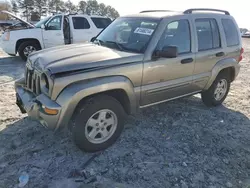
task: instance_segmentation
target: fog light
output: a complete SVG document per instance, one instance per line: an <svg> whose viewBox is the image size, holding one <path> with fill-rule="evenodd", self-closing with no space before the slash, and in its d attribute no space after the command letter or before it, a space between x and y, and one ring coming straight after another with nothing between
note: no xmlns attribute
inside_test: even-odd
<svg viewBox="0 0 250 188"><path fill-rule="evenodd" d="M42 106L45 112L46 113L50 115L57 115L58 114L58 110L56 109L51 109L44 106Z"/></svg>

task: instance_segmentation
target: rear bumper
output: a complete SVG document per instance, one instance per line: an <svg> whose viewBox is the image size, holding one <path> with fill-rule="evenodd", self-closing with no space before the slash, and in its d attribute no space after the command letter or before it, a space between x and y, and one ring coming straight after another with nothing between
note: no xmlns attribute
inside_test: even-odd
<svg viewBox="0 0 250 188"><path fill-rule="evenodd" d="M49 99L46 95L42 94L36 96L31 92L27 90L18 83L15 84L16 96L16 103L20 109L22 113L27 113L32 119L37 120L45 127L51 129L55 130L56 129L59 118L60 118L61 106L59 105L55 102ZM51 115L47 114L44 110L44 106L45 107L52 109L57 109L58 113L55 115Z"/></svg>
<svg viewBox="0 0 250 188"><path fill-rule="evenodd" d="M238 76L240 69L240 65L238 63L235 67L235 75L234 79Z"/></svg>

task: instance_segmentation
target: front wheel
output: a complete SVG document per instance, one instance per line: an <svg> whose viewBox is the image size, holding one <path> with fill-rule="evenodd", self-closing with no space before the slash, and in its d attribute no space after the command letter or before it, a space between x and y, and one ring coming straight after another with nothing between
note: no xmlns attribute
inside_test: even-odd
<svg viewBox="0 0 250 188"><path fill-rule="evenodd" d="M209 89L201 93L202 99L205 105L210 106L217 106L221 104L225 99L226 98L230 88L230 79L229 74L226 73L228 72L221 72L217 77Z"/></svg>
<svg viewBox="0 0 250 188"><path fill-rule="evenodd" d="M77 146L81 149L88 152L94 152L105 149L113 144L117 140L121 133L123 129L124 125L124 117L125 113L123 108L121 104L114 98L109 96L101 95L87 100L80 104L74 115L72 131L74 140Z"/></svg>
<svg viewBox="0 0 250 188"><path fill-rule="evenodd" d="M29 55L33 52L40 50L41 48L39 44L36 43L38 42L32 41L28 41L21 43L21 44L18 49L19 56L25 61L26 61Z"/></svg>

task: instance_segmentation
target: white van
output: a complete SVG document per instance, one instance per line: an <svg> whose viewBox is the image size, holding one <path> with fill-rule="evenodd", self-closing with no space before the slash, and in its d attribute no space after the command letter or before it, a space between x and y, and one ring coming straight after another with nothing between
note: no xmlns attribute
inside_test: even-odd
<svg viewBox="0 0 250 188"><path fill-rule="evenodd" d="M25 21L11 13L7 11L1 11L14 17L20 21L20 23L9 27L10 28L6 29L1 38L1 46L7 54L15 56L18 52L20 57L24 60L26 60L29 54L35 51L43 49L60 45L78 43L89 41L112 22L110 18L99 16L92 16L77 14L69 14L67 15L61 14L48 17L40 21L34 25Z"/></svg>

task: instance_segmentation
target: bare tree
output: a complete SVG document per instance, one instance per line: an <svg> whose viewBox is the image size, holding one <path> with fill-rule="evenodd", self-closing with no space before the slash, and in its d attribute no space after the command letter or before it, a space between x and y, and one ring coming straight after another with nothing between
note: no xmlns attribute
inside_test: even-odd
<svg viewBox="0 0 250 188"><path fill-rule="evenodd" d="M99 8L98 15L105 16L107 15L107 8L105 4L104 3L100 3L99 6Z"/></svg>
<svg viewBox="0 0 250 188"><path fill-rule="evenodd" d="M49 12L54 14L54 13L58 14L57 13L65 12L66 10L65 6L64 1L60 0L50 0L48 4L49 8Z"/></svg>
<svg viewBox="0 0 250 188"><path fill-rule="evenodd" d="M36 15L37 13L39 17L44 16L46 16L48 7L48 1L46 0L34 0L35 9Z"/></svg>
<svg viewBox="0 0 250 188"><path fill-rule="evenodd" d="M109 6L106 7L107 10L105 11L107 11L106 16L110 17L110 18L114 19L118 17L119 17L119 15L118 11L116 11L113 7Z"/></svg>
<svg viewBox="0 0 250 188"><path fill-rule="evenodd" d="M99 6L98 2L95 0L88 0L87 2L86 13L89 15L94 14L98 14Z"/></svg>
<svg viewBox="0 0 250 188"><path fill-rule="evenodd" d="M29 21L29 18L31 14L31 12L34 8L34 0L18 0L18 4L20 9L24 10L23 12L23 16L26 17L27 21Z"/></svg>
<svg viewBox="0 0 250 188"><path fill-rule="evenodd" d="M18 8L18 4L17 4L16 0L11 0L12 9L12 13L13 11L15 15L19 12Z"/></svg>
<svg viewBox="0 0 250 188"><path fill-rule="evenodd" d="M80 1L78 5L79 10L80 10L84 13L89 14L87 15L95 14L103 16L107 16L113 19L114 19L120 16L119 15L118 11L109 5L107 6L103 3L97 4L99 3L95 0L88 0L87 2L83 1Z"/></svg>
<svg viewBox="0 0 250 188"><path fill-rule="evenodd" d="M16 0L19 1L13 0L12 1L12 9L15 14L17 14L19 9L23 12L23 16L25 16L29 21L30 16L37 17L37 15L40 19L42 16L46 16L48 12L53 14L64 13L69 13L77 11L79 11L85 14L91 15L93 14L110 17L110 18L114 19L118 17L119 17L119 13L112 7L109 5L107 6L103 3L98 4L97 0L86 0L88 1L81 0L78 4L77 6L70 0L65 1L61 0Z"/></svg>
<svg viewBox="0 0 250 188"><path fill-rule="evenodd" d="M86 12L87 5L86 1L80 1L78 5L78 11L81 11L84 15Z"/></svg>
<svg viewBox="0 0 250 188"><path fill-rule="evenodd" d="M65 8L68 13L70 13L76 11L77 11L77 9L75 5L73 4L71 0L67 0L69 1L65 2Z"/></svg>

